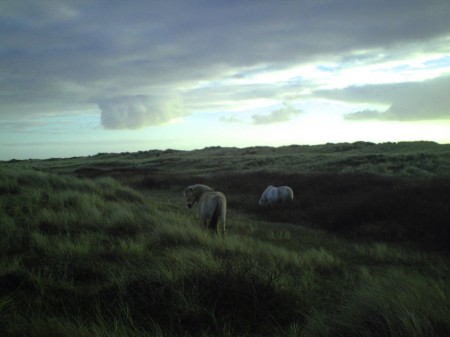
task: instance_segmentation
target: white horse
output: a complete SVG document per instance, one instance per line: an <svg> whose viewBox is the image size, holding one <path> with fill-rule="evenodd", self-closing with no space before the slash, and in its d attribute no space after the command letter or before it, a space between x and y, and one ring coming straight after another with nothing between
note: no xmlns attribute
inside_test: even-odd
<svg viewBox="0 0 450 337"><path fill-rule="evenodd" d="M222 236L224 236L226 231L225 226L227 203L226 197L223 193L214 191L208 186L200 184L192 185L184 189L184 195L186 199L186 204L188 208L192 208L196 202L198 203L199 215L202 223L205 228L210 230L214 233L218 232L217 225L218 221L220 218Z"/></svg>
<svg viewBox="0 0 450 337"><path fill-rule="evenodd" d="M294 196L293 191L289 186L284 186L276 187L269 185L262 194L259 203L259 207L269 207L278 204L284 204L292 201Z"/></svg>

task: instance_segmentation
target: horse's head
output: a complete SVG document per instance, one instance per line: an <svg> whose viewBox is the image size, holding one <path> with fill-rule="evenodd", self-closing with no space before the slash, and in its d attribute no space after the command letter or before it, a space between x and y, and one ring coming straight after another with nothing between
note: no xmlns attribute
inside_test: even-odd
<svg viewBox="0 0 450 337"><path fill-rule="evenodd" d="M186 200L186 204L188 208L192 208L197 201L200 200L201 196L206 192L210 192L214 190L210 187L202 184L194 184L196 185L191 185L185 188L184 191L184 195Z"/></svg>
<svg viewBox="0 0 450 337"><path fill-rule="evenodd" d="M193 190L194 189L187 187L184 191L184 196L186 200L186 205L188 208L192 208L194 205L196 201L196 196Z"/></svg>

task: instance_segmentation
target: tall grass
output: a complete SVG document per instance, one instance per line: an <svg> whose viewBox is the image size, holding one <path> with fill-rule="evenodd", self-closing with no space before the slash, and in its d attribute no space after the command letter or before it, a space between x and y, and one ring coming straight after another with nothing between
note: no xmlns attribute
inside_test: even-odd
<svg viewBox="0 0 450 337"><path fill-rule="evenodd" d="M449 265L447 259L429 253L400 248L387 243L355 244L322 232L282 223L293 219L296 209L286 208L287 218L283 218L281 212L262 213L248 196L257 191L256 186L245 190L253 180L229 175L229 185L224 184L225 177L217 176L217 188L230 188L225 192L230 196L229 235L224 239L210 235L201 228L195 213L184 210L177 184L161 190L153 188L140 193L109 178L87 180L39 172L2 170L0 177L0 241L0 335L5 336L261 336L358 336L393 335L444 336L449 333L448 310L448 285ZM268 234L280 229L290 233L281 240ZM330 190L340 190L333 181ZM290 176L281 176L280 181Z"/></svg>
<svg viewBox="0 0 450 337"><path fill-rule="evenodd" d="M336 329L340 336L442 336L450 334L450 329L447 323L450 316L450 305L439 306L435 304L449 302L450 289L448 283L442 280L436 281L417 274L409 275L402 270L390 268L377 275L372 275L366 271L361 276L360 284L345 297L341 310L335 319Z"/></svg>

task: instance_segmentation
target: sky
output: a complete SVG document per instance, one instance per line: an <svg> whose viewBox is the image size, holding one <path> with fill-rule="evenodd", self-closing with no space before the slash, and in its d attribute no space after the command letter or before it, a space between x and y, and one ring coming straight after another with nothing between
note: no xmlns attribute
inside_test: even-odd
<svg viewBox="0 0 450 337"><path fill-rule="evenodd" d="M56 158L160 149L192 150L212 146L274 146L366 141L377 143L422 140L450 144L450 2L446 0L304 0L300 1L276 0L182 0L129 0L1 0L0 5L0 160Z"/></svg>

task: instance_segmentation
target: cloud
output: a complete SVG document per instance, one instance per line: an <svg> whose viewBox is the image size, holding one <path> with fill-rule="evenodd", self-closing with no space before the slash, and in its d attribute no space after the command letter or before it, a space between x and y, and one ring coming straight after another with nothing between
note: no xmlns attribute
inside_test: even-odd
<svg viewBox="0 0 450 337"><path fill-rule="evenodd" d="M269 124L288 121L297 116L301 111L291 106L290 104L284 103L284 107L273 111L269 114L257 114L252 116L253 124Z"/></svg>
<svg viewBox="0 0 450 337"><path fill-rule="evenodd" d="M136 129L148 126L164 124L175 120L187 115L179 98L174 96L148 96L140 95L138 96L124 96L107 99L102 100L98 105L101 111L101 121L103 126L108 129Z"/></svg>
<svg viewBox="0 0 450 337"><path fill-rule="evenodd" d="M383 116L384 118L383 112L375 110L371 110L367 109L369 110L364 110L351 113L344 115L345 120L373 120L384 119Z"/></svg>
<svg viewBox="0 0 450 337"><path fill-rule="evenodd" d="M236 115L231 115L233 116L222 116L220 119L221 122L229 124L238 123L242 123L242 120L237 117Z"/></svg>
<svg viewBox="0 0 450 337"><path fill-rule="evenodd" d="M345 115L345 119L350 120L396 120L401 121L424 120L450 119L450 97L449 93L450 83L450 76L443 76L438 78L421 82L384 85L365 86L356 88L349 88L342 90L342 97L348 101L371 101L377 103L387 103L391 106L385 111L367 110L359 111Z"/></svg>
<svg viewBox="0 0 450 337"><path fill-rule="evenodd" d="M358 0L349 1L313 0L284 2L270 1L197 2L187 1L139 1L127 2L100 0L70 2L23 0L21 1L0 1L0 110L2 114L30 113L47 110L59 111L95 107L101 98L121 96L117 101L124 109L109 105L107 100L101 101L103 125L131 127L146 124L156 125L159 120L171 120L166 114L150 113L147 109L135 107L133 102L139 93L182 88L187 92L194 91L203 80L210 83L234 73L243 80L249 70L266 66L270 69L283 69L320 60L337 60L361 50L377 50L384 55L391 55L409 45L411 54L427 52L429 44L450 34L448 22L450 7L446 1L414 2L407 0L362 2ZM209 98L207 89L198 93L197 102L208 102L213 108L237 100L234 94L246 97L256 93L255 86L234 91L234 84L224 84L217 91L217 97ZM267 98L272 88L268 86L256 94ZM129 122L123 119L126 110L134 119ZM441 43L433 48L433 53L443 48ZM137 105L152 105L149 101Z"/></svg>

